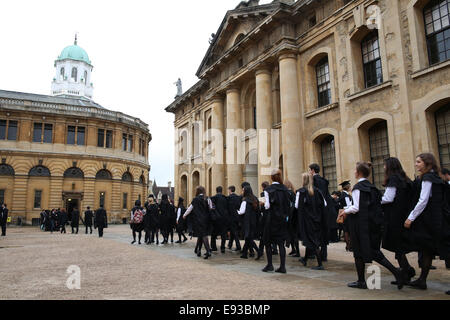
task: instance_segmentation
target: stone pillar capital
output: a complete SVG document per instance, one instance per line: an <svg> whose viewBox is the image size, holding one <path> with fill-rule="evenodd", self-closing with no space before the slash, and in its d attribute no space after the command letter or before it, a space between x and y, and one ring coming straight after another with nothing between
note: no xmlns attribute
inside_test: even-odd
<svg viewBox="0 0 450 320"><path fill-rule="evenodd" d="M240 91L240 89L236 86L231 86L226 89L226 93L227 95L233 93L239 93Z"/></svg>
<svg viewBox="0 0 450 320"><path fill-rule="evenodd" d="M255 72L255 76L258 76L264 74L268 75L272 75L272 71L271 70L268 66L264 65L262 66L257 68Z"/></svg>
<svg viewBox="0 0 450 320"><path fill-rule="evenodd" d="M286 49L281 51L278 53L278 60L279 62L286 59L297 59L297 57L298 51L296 50L290 49Z"/></svg>
<svg viewBox="0 0 450 320"><path fill-rule="evenodd" d="M223 103L224 101L224 100L223 96L219 95L215 95L210 98L211 103Z"/></svg>

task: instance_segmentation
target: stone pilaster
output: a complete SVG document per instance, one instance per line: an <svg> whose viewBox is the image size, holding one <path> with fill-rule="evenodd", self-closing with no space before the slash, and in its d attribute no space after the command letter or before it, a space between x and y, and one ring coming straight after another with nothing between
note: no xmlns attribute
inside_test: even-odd
<svg viewBox="0 0 450 320"><path fill-rule="evenodd" d="M95 179L93 178L86 178L84 181L84 192L83 207L83 211L88 205L92 210L96 210L95 203L95 197L99 195L95 195Z"/></svg>
<svg viewBox="0 0 450 320"><path fill-rule="evenodd" d="M110 217L116 222L120 219L120 215L122 210L122 201L123 197L121 193L121 181L117 180L113 180L112 185L112 197L111 210Z"/></svg>

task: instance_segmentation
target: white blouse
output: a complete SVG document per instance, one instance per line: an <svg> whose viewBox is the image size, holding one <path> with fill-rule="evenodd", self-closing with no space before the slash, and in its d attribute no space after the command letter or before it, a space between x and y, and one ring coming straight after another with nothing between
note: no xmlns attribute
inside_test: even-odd
<svg viewBox="0 0 450 320"><path fill-rule="evenodd" d="M178 208L177 213L177 220L176 221L178 222L181 215L181 208Z"/></svg>
<svg viewBox="0 0 450 320"><path fill-rule="evenodd" d="M239 215L244 215L246 210L246 205L247 205L246 201L243 201L241 204L241 206L239 210L237 211Z"/></svg>
<svg viewBox="0 0 450 320"><path fill-rule="evenodd" d="M389 204L394 202L396 196L397 190L397 188L395 187L387 187L384 195L382 199L381 205L382 204Z"/></svg>
<svg viewBox="0 0 450 320"><path fill-rule="evenodd" d="M295 208L297 209L299 208L299 204L300 192L297 192L296 197L295 204ZM327 203L324 197L324 205L326 208L328 204Z"/></svg>
<svg viewBox="0 0 450 320"><path fill-rule="evenodd" d="M353 204L344 211L347 214L355 214L359 212L360 193L360 190L357 189L352 192ZM368 179L363 178L361 179L359 179L358 182L361 182Z"/></svg>
<svg viewBox="0 0 450 320"><path fill-rule="evenodd" d="M188 208L187 210L183 216L183 218L185 218L191 213L193 209L193 205L191 204ZM209 208L212 209L213 209L213 205L211 200L209 197L207 200Z"/></svg>
<svg viewBox="0 0 450 320"><path fill-rule="evenodd" d="M432 182L428 181L423 181L422 183L422 187L420 197L418 202L415 208L407 219L414 222L422 213L425 209L428 203L430 198L432 195Z"/></svg>

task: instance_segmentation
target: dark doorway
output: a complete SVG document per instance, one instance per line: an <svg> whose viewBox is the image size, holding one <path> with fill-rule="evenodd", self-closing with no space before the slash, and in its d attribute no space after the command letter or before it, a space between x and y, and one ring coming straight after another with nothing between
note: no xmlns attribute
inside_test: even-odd
<svg viewBox="0 0 450 320"><path fill-rule="evenodd" d="M71 221L72 219L72 213L75 209L79 210L79 200L77 199L67 199L66 202L66 210L68 214L68 221Z"/></svg>

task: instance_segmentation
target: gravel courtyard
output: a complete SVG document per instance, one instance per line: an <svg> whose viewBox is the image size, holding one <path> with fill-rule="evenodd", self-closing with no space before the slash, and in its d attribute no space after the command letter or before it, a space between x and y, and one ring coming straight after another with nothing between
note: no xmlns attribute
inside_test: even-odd
<svg viewBox="0 0 450 320"><path fill-rule="evenodd" d="M163 246L131 245L131 229L126 225L107 228L103 239L98 238L96 229L92 235L85 235L82 228L79 235L40 232L37 228L8 228L6 237L0 238L0 299L141 299L164 300L179 299L202 300L218 299L233 300L257 300L340 299L415 299L450 300L445 291L450 290L450 274L442 261L434 261L437 271L432 271L429 277L429 290L419 291L406 287L401 291L389 284L394 278L382 269L382 290L358 290L347 288L346 283L356 280L352 255L345 252L343 242L329 247L329 261L325 265L326 271L314 271L309 268L317 264L311 260L307 268L301 266L296 258L287 258L287 275L261 273L266 261L242 260L237 253L227 250L226 254L214 254L211 260L198 259L194 254L194 240L181 245L170 244ZM77 265L81 270L81 290L71 290L66 287L67 267ZM412 254L409 259L417 269L417 254ZM394 261L393 255L387 253L389 260Z"/></svg>

